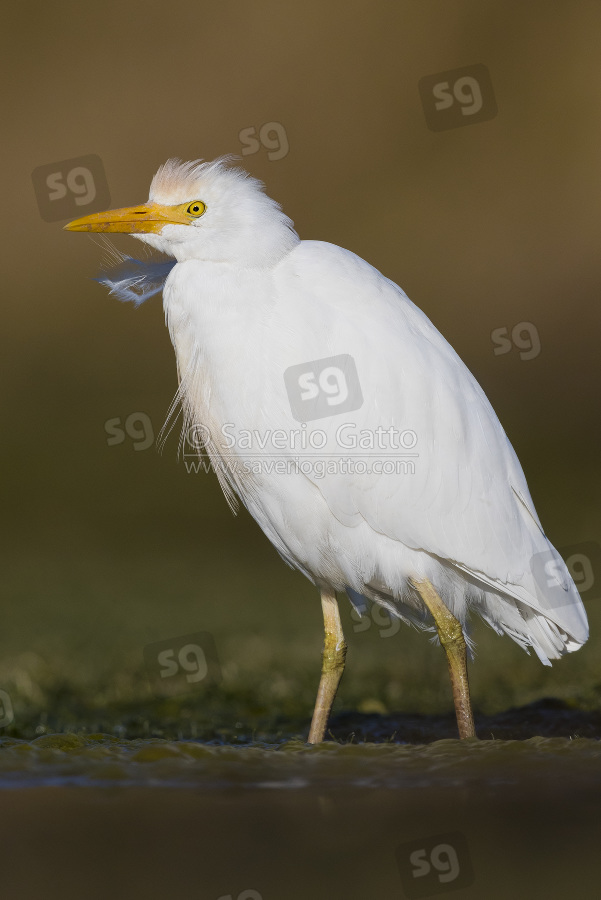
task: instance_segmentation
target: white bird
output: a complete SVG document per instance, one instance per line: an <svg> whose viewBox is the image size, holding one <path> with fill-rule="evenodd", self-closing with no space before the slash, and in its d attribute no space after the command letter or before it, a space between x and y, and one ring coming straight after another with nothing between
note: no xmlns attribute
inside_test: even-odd
<svg viewBox="0 0 601 900"><path fill-rule="evenodd" d="M347 654L335 593L345 591L359 612L374 602L406 622L437 632L447 654L460 738L474 736L466 662L466 628L469 611L477 612L498 634L508 634L525 649L532 648L544 664L580 647L588 637L587 619L578 591L561 557L545 537L516 455L481 387L445 339L399 287L355 254L329 243L300 240L290 220L258 181L220 159L213 162L168 160L153 178L147 204L91 215L66 225L70 231L126 232L174 258L176 263L150 266L130 260L120 272L104 279L118 295L140 297L163 288L165 314L176 356L185 427L202 426L208 455L228 499L238 496L286 562L303 572L321 591L325 630L322 673L308 741L322 741Z"/></svg>

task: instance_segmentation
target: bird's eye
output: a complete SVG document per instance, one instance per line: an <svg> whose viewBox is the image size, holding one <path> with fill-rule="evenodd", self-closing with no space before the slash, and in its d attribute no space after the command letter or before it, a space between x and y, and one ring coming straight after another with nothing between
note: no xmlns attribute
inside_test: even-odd
<svg viewBox="0 0 601 900"><path fill-rule="evenodd" d="M206 208L205 204L201 201L193 201L187 208L186 212L190 215L194 217L199 217L205 212Z"/></svg>

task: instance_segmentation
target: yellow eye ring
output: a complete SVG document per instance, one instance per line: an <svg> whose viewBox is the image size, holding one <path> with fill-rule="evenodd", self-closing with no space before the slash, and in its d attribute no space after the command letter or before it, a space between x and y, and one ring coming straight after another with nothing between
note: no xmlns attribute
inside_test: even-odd
<svg viewBox="0 0 601 900"><path fill-rule="evenodd" d="M206 208L205 204L199 200L198 201L194 201L188 206L186 210L187 214L193 217L199 217L205 212Z"/></svg>

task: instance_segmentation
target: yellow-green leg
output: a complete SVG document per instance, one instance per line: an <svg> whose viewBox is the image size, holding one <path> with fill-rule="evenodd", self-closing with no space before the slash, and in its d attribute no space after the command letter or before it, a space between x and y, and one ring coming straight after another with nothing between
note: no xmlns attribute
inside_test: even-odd
<svg viewBox="0 0 601 900"><path fill-rule="evenodd" d="M431 583L425 579L421 581L412 580L413 585L419 593L434 619L441 644L445 650L449 667L455 708L460 739L476 737L471 706L468 678L466 646L462 626L445 605Z"/></svg>
<svg viewBox="0 0 601 900"><path fill-rule="evenodd" d="M311 743L318 743L323 740L332 706L344 669L347 646L344 639L335 592L323 590L321 596L325 634L321 677L308 740Z"/></svg>

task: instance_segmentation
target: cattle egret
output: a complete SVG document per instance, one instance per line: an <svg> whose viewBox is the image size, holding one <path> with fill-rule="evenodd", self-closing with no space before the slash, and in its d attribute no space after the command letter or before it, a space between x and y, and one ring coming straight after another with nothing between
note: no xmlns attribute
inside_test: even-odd
<svg viewBox="0 0 601 900"><path fill-rule="evenodd" d="M286 562L302 572L320 589L325 631L321 678L308 741L322 741L347 654L335 594L344 591L360 613L371 603L385 607L391 615L437 634L447 656L460 738L475 737L466 664L467 618L475 610L498 634L507 634L528 651L532 648L544 664L580 647L588 637L587 619L578 591L564 563L543 532L519 461L482 389L445 339L397 285L352 252L322 241L301 241L281 207L264 193L264 185L222 159L213 162L168 160L153 178L147 204L86 216L65 226L70 231L128 233L175 259L171 264L130 261L112 277L104 279L122 299L163 290L165 315L176 356L185 430L200 427L207 454L229 501L238 496Z"/></svg>

